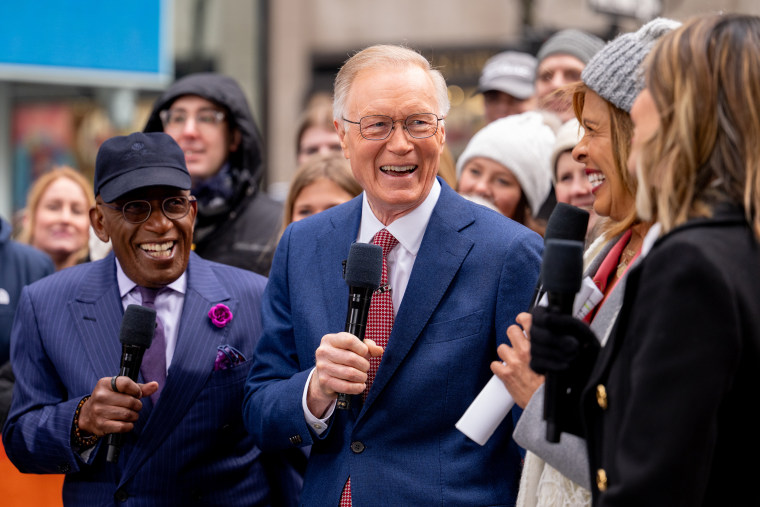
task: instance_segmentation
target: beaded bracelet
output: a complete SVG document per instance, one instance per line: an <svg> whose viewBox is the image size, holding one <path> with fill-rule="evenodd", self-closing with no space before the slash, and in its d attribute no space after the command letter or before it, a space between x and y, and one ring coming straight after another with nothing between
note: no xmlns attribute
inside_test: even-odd
<svg viewBox="0 0 760 507"><path fill-rule="evenodd" d="M97 435L83 436L82 434L87 432L80 430L78 422L80 413L83 406L90 397L88 394L87 396L83 397L76 408L73 422L74 438L75 444L81 448L85 448L90 447L96 444L99 438Z"/></svg>

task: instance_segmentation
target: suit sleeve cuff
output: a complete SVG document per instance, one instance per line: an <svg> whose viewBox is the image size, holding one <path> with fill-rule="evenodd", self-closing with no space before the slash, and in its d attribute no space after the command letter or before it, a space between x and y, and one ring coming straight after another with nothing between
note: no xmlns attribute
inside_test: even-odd
<svg viewBox="0 0 760 507"><path fill-rule="evenodd" d="M313 368L310 373L306 381L302 397L302 407L306 422L314 433L319 436L327 429L329 420L333 413L334 412L337 400L334 400L333 402L326 412L324 418L318 418L312 414L308 408L307 401L307 396L308 390L313 373L314 375L315 368Z"/></svg>

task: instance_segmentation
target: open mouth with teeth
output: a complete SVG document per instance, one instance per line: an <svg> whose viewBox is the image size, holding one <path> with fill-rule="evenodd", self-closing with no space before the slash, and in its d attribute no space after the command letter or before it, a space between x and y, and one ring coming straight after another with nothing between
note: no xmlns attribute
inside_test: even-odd
<svg viewBox="0 0 760 507"><path fill-rule="evenodd" d="M417 165L412 165L396 166L386 165L379 168L385 174L396 176L400 176L404 175L411 174L417 169Z"/></svg>
<svg viewBox="0 0 760 507"><path fill-rule="evenodd" d="M158 259L163 259L171 257L175 243L173 240L160 243L144 243L139 245L140 249L144 251L148 256Z"/></svg>
<svg viewBox="0 0 760 507"><path fill-rule="evenodd" d="M588 180L592 187L592 192L596 192L597 189L604 183L606 179L603 173L599 171L591 170L587 169L586 172Z"/></svg>

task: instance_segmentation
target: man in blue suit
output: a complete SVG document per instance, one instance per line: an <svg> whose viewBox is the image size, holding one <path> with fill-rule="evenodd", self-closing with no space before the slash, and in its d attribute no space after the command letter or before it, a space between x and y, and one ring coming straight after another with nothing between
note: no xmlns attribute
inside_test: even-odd
<svg viewBox="0 0 760 507"><path fill-rule="evenodd" d="M542 243L540 236L497 213L463 199L436 176L445 138L444 118L449 108L445 81L423 56L407 48L373 45L350 58L336 77L334 116L344 152L365 192L354 200L290 225L278 246L265 295L262 317L264 330L245 389L244 416L247 428L264 450L312 445L301 500L306 505L513 505L518 487L521 455L511 436L514 421L508 418L482 448L455 429L455 423L492 375L490 364L518 312L526 310L538 276ZM387 283L373 295L373 305L390 291L392 302L378 329L393 321L385 348L344 332L348 287L340 273L353 241L382 243L390 236L396 239L386 247ZM336 410L336 393L353 394L350 410ZM367 336L376 334L371 308ZM382 358L376 371L370 368L371 358Z"/></svg>
<svg viewBox="0 0 760 507"><path fill-rule="evenodd" d="M165 133L138 133L106 140L97 155L95 181L96 206L90 211L91 222L99 238L112 241L113 253L103 260L67 269L23 289L12 334L11 359L17 378L10 415L2 437L8 457L24 473L66 473L62 497L67 505L131 505L135 506L218 505L258 506L278 503L264 473L263 456L243 427L241 408L242 392L255 344L261 332L260 308L265 279L253 273L203 260L190 251L197 204L189 193L191 183L181 148ZM157 312L157 334L145 356L165 363L155 372L142 371L139 383L118 375L121 353L120 322L128 304L153 305ZM104 435L122 433L124 442L117 464L108 461ZM158 292L150 303L151 289ZM297 483L288 493L297 494ZM165 348L155 348L162 340Z"/></svg>

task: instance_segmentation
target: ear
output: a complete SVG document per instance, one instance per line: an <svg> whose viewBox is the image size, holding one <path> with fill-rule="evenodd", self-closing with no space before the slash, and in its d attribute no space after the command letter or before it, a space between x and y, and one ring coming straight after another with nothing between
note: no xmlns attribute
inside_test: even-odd
<svg viewBox="0 0 760 507"><path fill-rule="evenodd" d="M235 129L232 133L230 138L229 151L230 153L235 152L238 148L242 140L242 136L239 130Z"/></svg>
<svg viewBox="0 0 760 507"><path fill-rule="evenodd" d="M441 123L439 123L438 131L439 131L441 137L439 155L443 153L445 146L446 139L445 128L445 124Z"/></svg>
<svg viewBox="0 0 760 507"><path fill-rule="evenodd" d="M344 127L344 123L334 119L334 125L339 136L341 145L343 152L345 158L350 160L350 152L346 140L346 132Z"/></svg>
<svg viewBox="0 0 760 507"><path fill-rule="evenodd" d="M91 224L96 235L100 240L104 242L108 242L110 238L107 228L105 224L105 218L100 208L96 205L89 210L89 213Z"/></svg>

